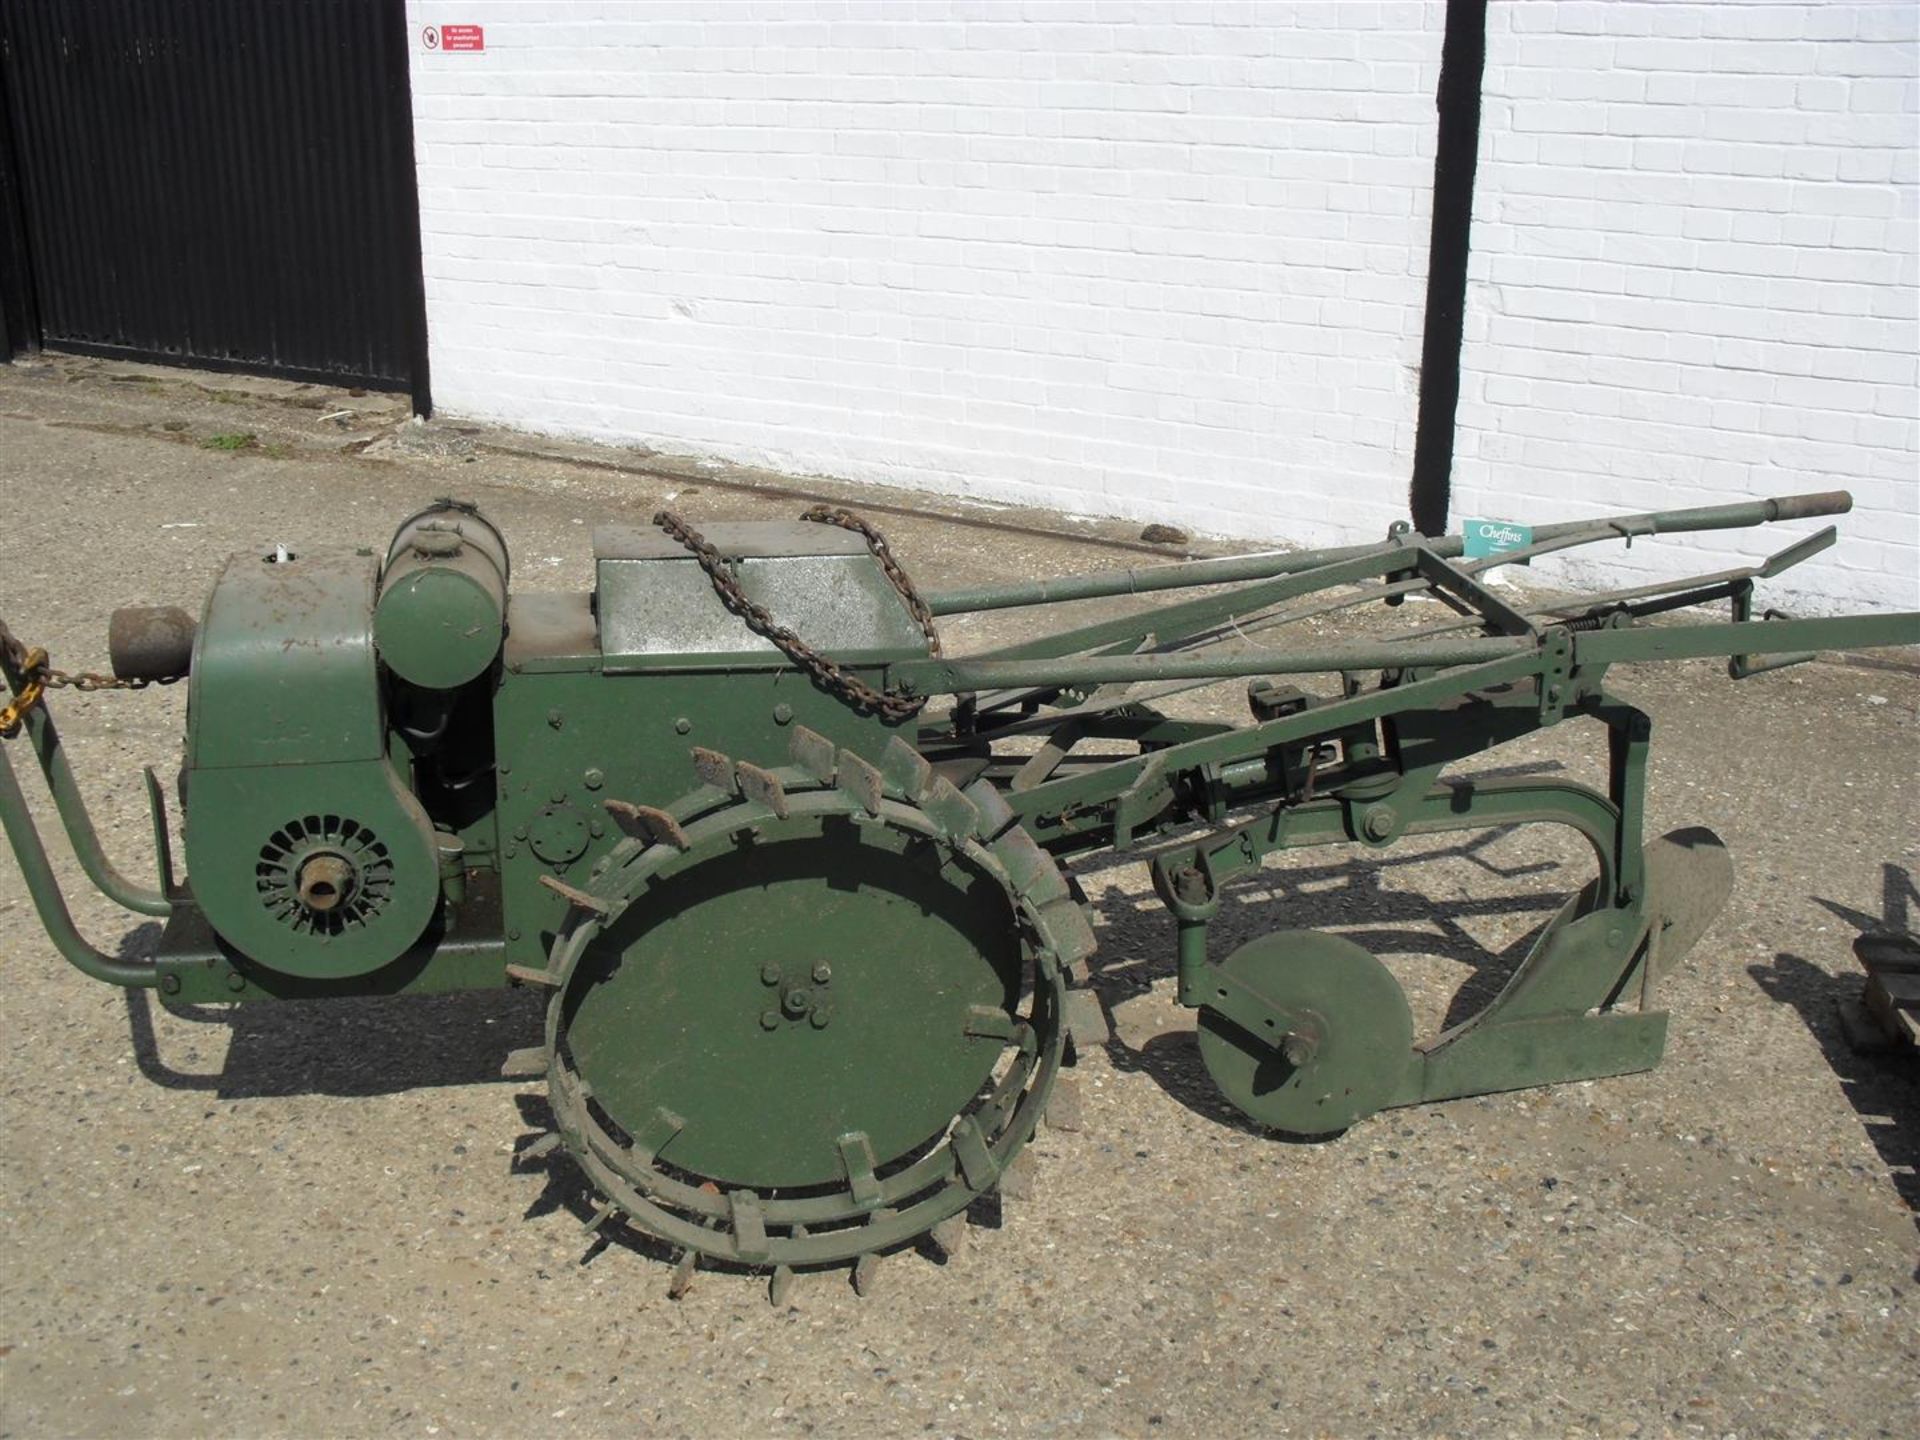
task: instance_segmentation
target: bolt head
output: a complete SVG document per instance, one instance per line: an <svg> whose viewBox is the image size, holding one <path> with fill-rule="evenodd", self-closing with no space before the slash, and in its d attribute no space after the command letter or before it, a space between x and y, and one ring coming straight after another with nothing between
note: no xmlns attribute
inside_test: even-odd
<svg viewBox="0 0 1920 1440"><path fill-rule="evenodd" d="M1205 875L1196 865L1186 865L1176 870L1173 875L1174 892L1181 900L1196 904L1205 901L1207 888Z"/></svg>
<svg viewBox="0 0 1920 1440"><path fill-rule="evenodd" d="M1394 826L1393 814L1383 806L1369 812L1365 818L1364 827L1366 834L1373 839L1383 839L1391 834Z"/></svg>
<svg viewBox="0 0 1920 1440"><path fill-rule="evenodd" d="M1296 1068L1303 1067L1312 1061L1317 1053L1318 1043L1312 1036L1302 1032L1294 1031L1287 1034L1283 1039L1281 1045L1282 1053L1288 1064Z"/></svg>
<svg viewBox="0 0 1920 1440"><path fill-rule="evenodd" d="M597 768L590 768L584 772L583 782L587 789L598 790L604 782L604 772Z"/></svg>
<svg viewBox="0 0 1920 1440"><path fill-rule="evenodd" d="M813 980L819 984L825 984L829 982L831 977L831 969L828 963L824 961L815 962L811 972Z"/></svg>
<svg viewBox="0 0 1920 1440"><path fill-rule="evenodd" d="M769 985L777 985L782 977L782 970L778 963L770 960L764 963L760 971L760 977L763 983Z"/></svg>
<svg viewBox="0 0 1920 1440"><path fill-rule="evenodd" d="M832 1008L824 1002L813 1007L809 1017L810 1025L816 1029L823 1029L829 1024L832 1017Z"/></svg>
<svg viewBox="0 0 1920 1440"><path fill-rule="evenodd" d="M684 735L690 733L692 726L691 720L686 717L678 717L674 723L674 728L677 734Z"/></svg>
<svg viewBox="0 0 1920 1440"><path fill-rule="evenodd" d="M780 1023L780 1015L778 1011L770 1009L762 1012L759 1018L759 1023L764 1030L771 1031L777 1028Z"/></svg>
<svg viewBox="0 0 1920 1440"><path fill-rule="evenodd" d="M794 712L791 706L783 702L774 707L773 716L776 723L783 726L791 722L794 717Z"/></svg>

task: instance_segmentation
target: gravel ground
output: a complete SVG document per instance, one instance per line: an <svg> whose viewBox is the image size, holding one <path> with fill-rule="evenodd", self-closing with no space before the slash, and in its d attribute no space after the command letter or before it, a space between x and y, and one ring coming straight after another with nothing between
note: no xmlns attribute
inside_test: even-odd
<svg viewBox="0 0 1920 1440"><path fill-rule="evenodd" d="M1852 1055L1838 1035L1833 1003L1860 985L1848 944L1864 927L1918 925L1920 680L1912 670L1813 664L1733 688L1713 663L1623 671L1620 687L1656 717L1651 829L1705 822L1727 838L1740 870L1734 902L1664 993L1675 1018L1666 1062L1646 1075L1390 1112L1317 1146L1267 1139L1215 1099L1171 993L1172 933L1137 860L1082 865L1103 946L1095 967L1118 1033L1079 1068L1085 1128L1041 1133L1035 1193L944 1265L900 1255L864 1301L836 1274L803 1277L785 1308L768 1306L764 1279L708 1272L676 1303L661 1267L622 1244L590 1249L577 1182L509 1162L540 1113L539 1087L493 1079L505 1052L537 1040L536 1010L518 993L243 1008L190 1024L71 972L42 937L11 859L0 858L0 942L11 1034L0 1067L0 1435L1034 1434L1914 1434L1920 1406L1920 1237L1915 1226L1920 1070ZM585 588L593 521L646 518L665 497L693 518L791 515L773 478L448 424L410 425L391 398L63 359L0 369L1 615L68 667L104 666L106 613L121 603L198 603L230 551L349 537L378 545L411 506L448 491L479 501L508 534L523 588ZM1581 874L1555 839L1522 833L1406 846L1362 864L1298 855L1235 893L1217 943L1287 925L1347 928L1394 965L1430 1025L1464 983L1496 973ZM932 513L913 497L791 480L788 490L859 498L920 580L940 584L1130 563L1129 532L1015 512ZM64 734L111 851L134 869L149 852L139 767L176 765L184 695L58 696ZM1570 725L1496 756L1597 778L1596 735ZM79 923L99 943L140 951L155 934L87 892L62 858ZM956 650L1008 632L1004 616L948 627ZM1231 695L1186 698L1183 713L1228 713Z"/></svg>

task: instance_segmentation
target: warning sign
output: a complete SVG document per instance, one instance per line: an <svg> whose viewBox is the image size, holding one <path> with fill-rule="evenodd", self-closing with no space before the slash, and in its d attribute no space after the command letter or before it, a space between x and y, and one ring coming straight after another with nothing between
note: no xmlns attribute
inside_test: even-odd
<svg viewBox="0 0 1920 1440"><path fill-rule="evenodd" d="M482 52L485 48L483 27L476 24L449 24L438 26L429 25L423 28L421 39L423 48L428 51L469 52Z"/></svg>

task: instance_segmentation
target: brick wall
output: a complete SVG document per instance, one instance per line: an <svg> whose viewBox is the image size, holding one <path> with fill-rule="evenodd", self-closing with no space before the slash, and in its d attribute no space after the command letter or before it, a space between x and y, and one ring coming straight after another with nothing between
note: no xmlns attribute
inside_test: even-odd
<svg viewBox="0 0 1920 1440"><path fill-rule="evenodd" d="M413 54L434 394L445 410L952 493L1320 543L1381 532L1404 508L1423 289L1441 12L1424 4L697 4L412 3L414 23L482 22L486 54Z"/></svg>
<svg viewBox="0 0 1920 1440"><path fill-rule="evenodd" d="M1838 547L1769 588L1808 610L1920 604L1920 196L1919 6L1888 4L1495 4L1491 13L1456 469L1455 515L1577 514L1720 502L1735 497L1847 488L1857 497ZM1787 543L1773 528L1739 537L1692 536L1605 554L1614 580L1733 564Z"/></svg>
<svg viewBox="0 0 1920 1440"><path fill-rule="evenodd" d="M1442 9L1438 3L902 3L865 0L626 5L575 0L409 0L433 387L443 411L814 472L1310 544L1375 537L1404 512L1415 417ZM1910 602L1915 564L1913 43L1903 5L1494 5L1456 512L1527 518L1849 484L1873 510L1870 533L1817 573L1815 603ZM422 26L484 24L484 54L426 53ZM1739 28L1844 25L1843 38L1774 38Z"/></svg>

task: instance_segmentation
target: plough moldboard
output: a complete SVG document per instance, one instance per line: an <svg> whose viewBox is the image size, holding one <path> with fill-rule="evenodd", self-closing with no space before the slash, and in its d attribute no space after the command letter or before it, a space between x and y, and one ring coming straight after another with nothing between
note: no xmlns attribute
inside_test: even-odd
<svg viewBox="0 0 1920 1440"><path fill-rule="evenodd" d="M0 658L16 700L0 721L37 758L84 873L114 901L166 923L150 958L110 958L77 934L2 747L0 817L55 948L90 977L154 991L167 1007L526 985L547 993L545 1043L508 1066L547 1082L556 1126L521 1153L571 1159L600 1195L593 1224L618 1221L677 1254L676 1288L703 1258L771 1270L777 1295L800 1267L851 1263L863 1289L879 1254L923 1237L951 1251L973 1200L1009 1187L1074 1050L1105 1029L1086 971L1096 940L1067 867L1075 856L1148 844L1155 892L1177 922L1177 999L1197 1011L1201 1056L1224 1095L1260 1125L1311 1136L1341 1131L1385 1107L1643 1069L1659 1060L1668 1023L1656 987L1704 933L1730 892L1732 862L1708 829L1642 838L1650 721L1610 680L1616 663L1723 655L1739 679L1827 650L1920 643L1920 615L1756 619L1756 586L1833 542L1831 526L1755 566L1530 608L1487 587L1488 569L1593 542L1842 514L1849 497L1831 494L1538 527L1526 549L1466 561L1461 540L1396 530L1380 545L1182 562L987 588L918 592L877 532L846 512L817 507L797 523L608 525L596 532L592 594L510 593L506 540L472 506L442 500L404 522L387 549L272 550L233 558L195 620L173 609L116 612L110 646L121 685L187 676L190 700L179 789L187 876L175 875L161 783L148 771L159 878L138 884L108 862L77 792L42 691L74 682L0 628ZM1374 955L1335 933L1282 929L1217 955L1207 941L1223 890L1273 852L1528 823L1569 826L1593 851L1593 878L1556 913L1498 995L1466 1022L1418 1040L1402 987ZM943 652L941 616L1166 590L1182 598L975 655ZM1540 778L1452 778L1504 743L1577 718L1606 740L1606 789ZM1365 643L1303 648L1272 637L1308 618L1419 595L1444 603L1449 618ZM1158 703L1183 688L1249 679L1242 724L1172 718ZM1646 624L1721 602L1731 619Z"/></svg>

